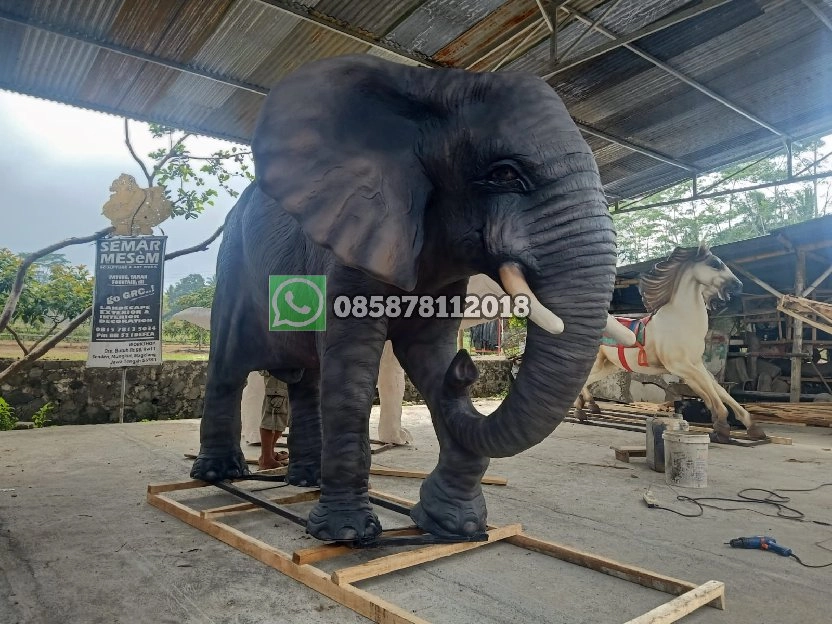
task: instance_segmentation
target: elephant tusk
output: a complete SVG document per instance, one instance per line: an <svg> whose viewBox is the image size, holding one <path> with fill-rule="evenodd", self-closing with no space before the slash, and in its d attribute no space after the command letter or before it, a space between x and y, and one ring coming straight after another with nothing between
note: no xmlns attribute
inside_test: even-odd
<svg viewBox="0 0 832 624"><path fill-rule="evenodd" d="M628 347L636 344L637 339L634 333L615 319L612 315L608 314L607 322L604 330L604 334L618 343Z"/></svg>
<svg viewBox="0 0 832 624"><path fill-rule="evenodd" d="M542 329L556 335L564 332L564 323L560 318L541 304L528 285L519 266L514 263L505 263L499 267L499 276L504 290L512 296L525 295L529 298L529 304L530 312L528 318Z"/></svg>

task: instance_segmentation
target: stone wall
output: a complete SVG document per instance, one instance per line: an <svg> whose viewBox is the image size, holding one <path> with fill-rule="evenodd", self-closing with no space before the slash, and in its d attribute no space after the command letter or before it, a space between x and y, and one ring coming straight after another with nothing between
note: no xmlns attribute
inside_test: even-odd
<svg viewBox="0 0 832 624"><path fill-rule="evenodd" d="M30 420L32 415L48 401L55 406L49 417L55 424L84 424L118 422L121 402L122 369L86 368L84 361L40 360L0 384L0 394L15 409L18 420ZM124 422L201 417L203 406L203 393L206 376L207 361L170 361L158 366L127 368L124 407ZM498 396L506 391L510 382L510 363L501 357L474 358L481 375L471 391L474 397ZM414 402L422 400L414 386L407 380L404 400ZM11 360L0 360L0 370L9 365Z"/></svg>

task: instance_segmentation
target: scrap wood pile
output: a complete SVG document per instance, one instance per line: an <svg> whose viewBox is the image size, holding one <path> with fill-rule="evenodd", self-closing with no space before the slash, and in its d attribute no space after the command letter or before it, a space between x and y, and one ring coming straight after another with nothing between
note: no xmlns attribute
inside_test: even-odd
<svg viewBox="0 0 832 624"><path fill-rule="evenodd" d="M794 403L761 402L743 404L748 412L756 419L762 422L775 422L795 424L803 424L824 427L832 427L832 403Z"/></svg>

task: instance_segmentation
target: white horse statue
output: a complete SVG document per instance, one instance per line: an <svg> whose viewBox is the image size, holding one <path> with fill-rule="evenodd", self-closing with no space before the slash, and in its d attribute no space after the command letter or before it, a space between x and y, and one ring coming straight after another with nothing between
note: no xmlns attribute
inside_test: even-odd
<svg viewBox="0 0 832 624"><path fill-rule="evenodd" d="M382 442L403 445L413 441L412 434L401 425L402 411L402 402L405 391L405 374L394 354L391 342L386 341L380 361L379 377L377 382L380 406L380 417L378 429L378 440ZM263 377L255 371L249 375L242 397L242 437L249 443L258 442L261 407L265 391ZM502 296L507 294L496 282L486 275L480 274L470 277L467 294L481 298L487 295ZM172 319L189 321L204 329L210 330L211 309L204 307L190 307L173 315ZM622 344L633 345L636 341L635 335L609 315L604 334ZM460 331L485 322L489 319L462 319L460 326Z"/></svg>
<svg viewBox="0 0 832 624"><path fill-rule="evenodd" d="M639 287L648 316L638 320L640 327L632 327L640 342L632 347L602 344L585 386L575 403L576 417L585 419L584 406L598 412L587 386L619 370L624 370L651 375L672 374L681 378L702 399L712 415L714 441L729 443L728 406L745 426L750 439L765 439L766 435L760 426L754 423L750 415L716 380L706 368L702 360L708 328L708 310L719 304L723 305L742 288L742 284L727 266L703 243L696 247L675 249L666 260L658 262L652 270L641 277Z"/></svg>

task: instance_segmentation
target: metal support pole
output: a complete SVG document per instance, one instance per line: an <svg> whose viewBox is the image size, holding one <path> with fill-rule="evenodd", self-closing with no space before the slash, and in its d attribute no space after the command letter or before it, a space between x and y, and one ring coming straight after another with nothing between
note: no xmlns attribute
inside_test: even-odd
<svg viewBox="0 0 832 624"><path fill-rule="evenodd" d="M787 179L790 180L793 178L793 145L791 139L787 139L785 142L785 145L787 157Z"/></svg>
<svg viewBox="0 0 832 624"><path fill-rule="evenodd" d="M121 392L119 422L121 425L124 421L125 395L126 393L126 375L127 367L122 367Z"/></svg>
<svg viewBox="0 0 832 624"><path fill-rule="evenodd" d="M802 374L803 328L803 321L797 318L792 318L793 335L792 350L793 354L801 354L791 358L791 370L790 403L796 403L800 402ZM795 285L795 293L801 293L805 287L806 255L806 251L798 248L796 256Z"/></svg>

